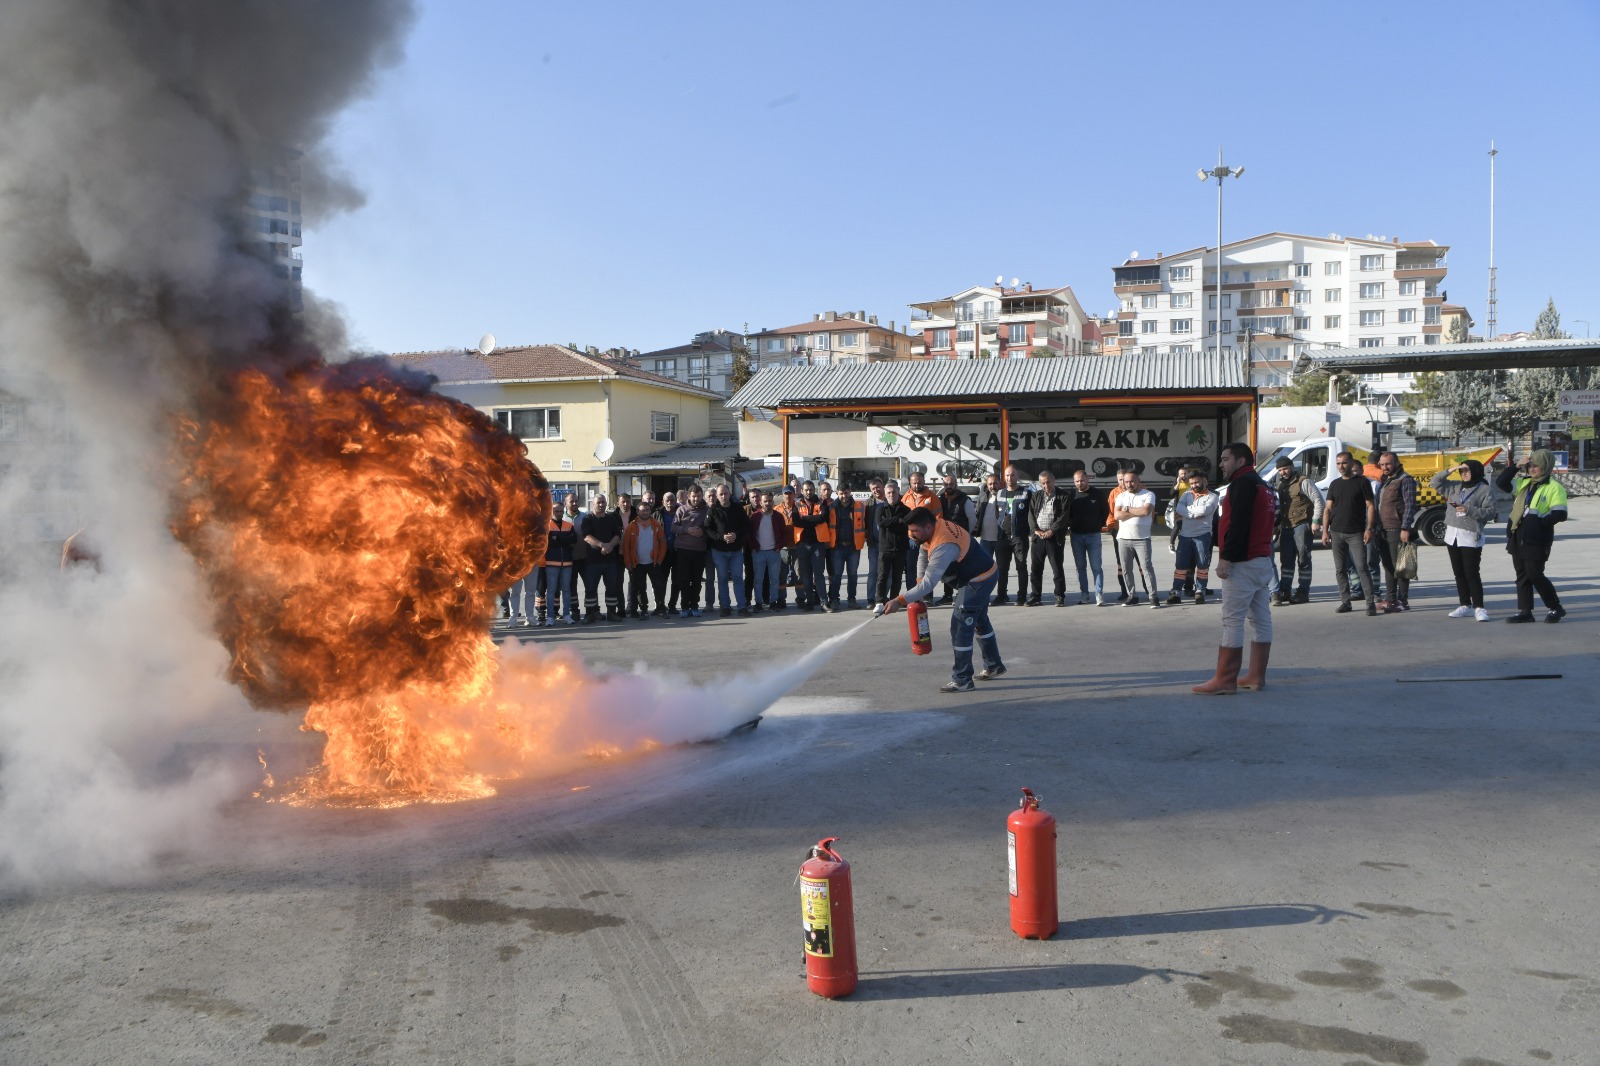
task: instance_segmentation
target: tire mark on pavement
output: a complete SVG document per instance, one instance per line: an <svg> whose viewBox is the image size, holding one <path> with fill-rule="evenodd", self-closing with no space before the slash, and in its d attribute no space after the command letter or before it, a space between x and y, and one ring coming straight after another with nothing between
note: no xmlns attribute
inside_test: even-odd
<svg viewBox="0 0 1600 1066"><path fill-rule="evenodd" d="M622 925L597 928L588 933L591 950L617 1005L618 1012L639 1061L664 1064L726 1060L711 1033L703 1007L660 934L649 923L605 867L590 854L575 834L557 831L539 842L539 858L560 892L574 902L588 893L607 892L607 908L625 919Z"/></svg>
<svg viewBox="0 0 1600 1066"><path fill-rule="evenodd" d="M411 871L395 867L361 875L353 904L345 967L329 1018L329 1051L339 1062L360 1061L380 1064L406 1060L405 1055L397 1058L395 1045L406 997L406 981L415 946L411 907L401 904L412 888Z"/></svg>

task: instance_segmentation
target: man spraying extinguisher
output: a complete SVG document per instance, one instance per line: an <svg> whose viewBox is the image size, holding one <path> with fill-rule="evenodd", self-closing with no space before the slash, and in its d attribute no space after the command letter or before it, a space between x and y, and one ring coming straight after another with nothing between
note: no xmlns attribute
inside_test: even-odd
<svg viewBox="0 0 1600 1066"><path fill-rule="evenodd" d="M926 601L942 581L948 580L956 590L950 627L954 660L952 679L939 690L952 693L974 690L973 645L975 638L982 652L984 669L976 674L977 680L992 680L1006 673L988 611L998 574L993 558L987 547L958 525L935 514L925 507L913 508L905 521L911 539L928 550L928 563L921 580L913 587L882 605L875 613L893 613L911 603Z"/></svg>

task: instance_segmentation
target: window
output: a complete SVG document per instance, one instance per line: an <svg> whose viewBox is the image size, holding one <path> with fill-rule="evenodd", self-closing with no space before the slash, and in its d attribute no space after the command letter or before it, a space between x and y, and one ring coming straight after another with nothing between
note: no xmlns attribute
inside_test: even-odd
<svg viewBox="0 0 1600 1066"><path fill-rule="evenodd" d="M1159 327L1159 322L1152 319L1146 319L1140 322L1141 333L1146 334L1153 334L1157 332Z"/></svg>
<svg viewBox="0 0 1600 1066"><path fill-rule="evenodd" d="M576 496L581 509L587 510L589 495L598 487L591 483L551 483L550 488L553 504L558 508L564 507L565 501L568 496Z"/></svg>
<svg viewBox="0 0 1600 1066"><path fill-rule="evenodd" d="M1226 333L1231 332L1232 325L1232 321L1225 319L1221 321L1221 332ZM1217 320L1211 319L1208 323L1208 328L1211 334L1216 334L1218 325Z"/></svg>
<svg viewBox="0 0 1600 1066"><path fill-rule="evenodd" d="M1424 341L1425 344L1432 345L1440 343L1440 338L1438 334L1430 334L1425 336Z"/></svg>
<svg viewBox="0 0 1600 1066"><path fill-rule="evenodd" d="M540 440L561 439L560 408L512 408L494 410L495 419L513 436L525 440Z"/></svg>
<svg viewBox="0 0 1600 1066"><path fill-rule="evenodd" d="M1134 321L1130 320L1121 320L1118 324L1118 332L1120 336L1131 336L1133 332Z"/></svg>
<svg viewBox="0 0 1600 1066"><path fill-rule="evenodd" d="M1312 290L1301 289L1294 290L1292 300L1295 305L1309 304L1312 300Z"/></svg>
<svg viewBox="0 0 1600 1066"><path fill-rule="evenodd" d="M947 327L946 329L934 329L932 339L932 347L936 349L945 349L950 347L950 331Z"/></svg>
<svg viewBox="0 0 1600 1066"><path fill-rule="evenodd" d="M1294 328L1297 332L1311 329L1311 319L1308 317L1294 317Z"/></svg>
<svg viewBox="0 0 1600 1066"><path fill-rule="evenodd" d="M1342 322L1342 316L1338 315L1328 315L1324 317L1324 329L1337 329L1341 328Z"/></svg>
<svg viewBox="0 0 1600 1066"><path fill-rule="evenodd" d="M1385 261L1385 256L1381 254L1376 254L1372 255L1362 255L1360 258L1360 269L1363 271L1380 271L1384 269Z"/></svg>
<svg viewBox="0 0 1600 1066"><path fill-rule="evenodd" d="M1378 348L1383 346L1383 338L1361 338L1359 341L1359 348Z"/></svg>
<svg viewBox="0 0 1600 1066"><path fill-rule="evenodd" d="M785 348L785 343L783 338L767 338L765 341L765 351L770 352L782 352Z"/></svg>
<svg viewBox="0 0 1600 1066"><path fill-rule="evenodd" d="M1311 264L1307 263L1295 264L1294 273L1295 277L1302 278L1311 276Z"/></svg>
<svg viewBox="0 0 1600 1066"><path fill-rule="evenodd" d="M1375 283L1362 283L1359 287L1360 298L1364 300L1377 299L1382 299L1384 296L1384 284L1380 282Z"/></svg>
<svg viewBox="0 0 1600 1066"><path fill-rule="evenodd" d="M1403 336L1397 339L1400 346L1415 346L1415 336Z"/></svg>
<svg viewBox="0 0 1600 1066"><path fill-rule="evenodd" d="M1170 299L1170 306L1174 309L1189 308L1192 304L1192 294L1185 292L1181 293L1172 293Z"/></svg>
<svg viewBox="0 0 1600 1066"><path fill-rule="evenodd" d="M1027 339L1027 332L1028 328L1026 323L1014 323L1007 326L1007 341L1011 344L1019 344L1026 343Z"/></svg>
<svg viewBox="0 0 1600 1066"><path fill-rule="evenodd" d="M856 347L858 344L858 334L854 333L844 333L839 336L839 347Z"/></svg>
<svg viewBox="0 0 1600 1066"><path fill-rule="evenodd" d="M1398 321L1402 323L1411 323L1416 321L1416 308L1401 308L1398 312Z"/></svg>
<svg viewBox="0 0 1600 1066"><path fill-rule="evenodd" d="M1192 266L1176 266L1169 268L1169 282L1187 282L1192 280Z"/></svg>
<svg viewBox="0 0 1600 1066"><path fill-rule="evenodd" d="M1324 446L1308 449L1299 456L1303 476L1308 480L1319 483L1327 474L1329 469L1329 448Z"/></svg>
<svg viewBox="0 0 1600 1066"><path fill-rule="evenodd" d="M1325 289L1324 301L1330 303L1342 301L1342 289L1335 288Z"/></svg>
<svg viewBox="0 0 1600 1066"><path fill-rule="evenodd" d="M1257 323L1258 330L1273 333L1281 333L1287 328L1288 320L1284 317L1269 317L1267 318L1258 318Z"/></svg>
<svg viewBox="0 0 1600 1066"><path fill-rule="evenodd" d="M1326 276L1336 276L1342 274L1342 264L1338 261L1329 261L1324 264L1324 272Z"/></svg>
<svg viewBox="0 0 1600 1066"><path fill-rule="evenodd" d="M1400 296L1414 296L1416 293L1416 280L1401 280L1398 283Z"/></svg>
<svg viewBox="0 0 1600 1066"><path fill-rule="evenodd" d="M1424 320L1426 324L1435 325L1439 324L1441 320L1440 315L1440 308L1437 306L1430 306L1425 309Z"/></svg>
<svg viewBox="0 0 1600 1066"><path fill-rule="evenodd" d="M1172 345L1169 350L1170 355L1176 355L1189 356L1194 354L1192 345Z"/></svg>
<svg viewBox="0 0 1600 1066"><path fill-rule="evenodd" d="M1174 334L1188 334L1192 332L1192 319L1186 318L1174 319L1171 322L1171 332Z"/></svg>
<svg viewBox="0 0 1600 1066"><path fill-rule="evenodd" d="M813 336L813 347L817 350L822 351L826 351L830 350L830 334L826 333L819 333Z"/></svg>
<svg viewBox="0 0 1600 1066"><path fill-rule="evenodd" d="M1141 297L1141 309L1155 309L1157 306L1157 294L1143 294Z"/></svg>
<svg viewBox="0 0 1600 1066"><path fill-rule="evenodd" d="M1232 293L1224 293L1222 296L1222 309L1230 309L1232 306ZM1217 309L1217 298L1214 293L1209 297L1208 308L1213 311Z"/></svg>
<svg viewBox="0 0 1600 1066"><path fill-rule="evenodd" d="M677 441L677 414L651 411L651 441L656 442L669 443Z"/></svg>
<svg viewBox="0 0 1600 1066"><path fill-rule="evenodd" d="M975 335L972 327L969 326L965 327L958 327L956 340L960 343L969 343L973 341Z"/></svg>
<svg viewBox="0 0 1600 1066"><path fill-rule="evenodd" d="M677 371L677 359L663 359L656 362L656 372L662 374L669 375L675 375Z"/></svg>
<svg viewBox="0 0 1600 1066"><path fill-rule="evenodd" d="M1138 350L1142 356L1152 356L1156 354L1158 350L1156 346L1143 346Z"/></svg>
<svg viewBox="0 0 1600 1066"><path fill-rule="evenodd" d="M1363 327L1382 326L1384 321L1384 313L1380 310L1372 311L1360 311L1359 324Z"/></svg>

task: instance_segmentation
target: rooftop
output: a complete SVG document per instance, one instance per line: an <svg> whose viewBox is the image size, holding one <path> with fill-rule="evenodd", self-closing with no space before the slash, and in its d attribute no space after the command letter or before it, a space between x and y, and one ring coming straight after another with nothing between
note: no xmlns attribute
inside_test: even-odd
<svg viewBox="0 0 1600 1066"><path fill-rule="evenodd" d="M1043 394L1121 393L1148 390L1237 390L1250 388L1240 358L1214 355L1156 355L1116 357L1070 357L1006 360L943 360L801 367L772 367L761 371L726 403L730 408L796 406L865 401L922 401L942 399L989 400Z"/></svg>
<svg viewBox="0 0 1600 1066"><path fill-rule="evenodd" d="M498 348L485 356L474 350L454 350L396 353L387 356L392 362L433 375L439 381L450 384L503 384L536 382L623 379L654 385L712 399L721 399L720 395L664 376L641 370L627 362L590 356L563 345L530 345Z"/></svg>
<svg viewBox="0 0 1600 1066"><path fill-rule="evenodd" d="M1296 371L1355 372L1406 372L1584 366L1600 365L1600 339L1528 339L1385 348L1327 348L1304 352L1297 362Z"/></svg>

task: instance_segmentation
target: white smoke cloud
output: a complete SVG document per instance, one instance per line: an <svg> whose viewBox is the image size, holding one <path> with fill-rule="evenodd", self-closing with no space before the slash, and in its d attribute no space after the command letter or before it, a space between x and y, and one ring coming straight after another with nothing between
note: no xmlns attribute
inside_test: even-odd
<svg viewBox="0 0 1600 1066"><path fill-rule="evenodd" d="M236 770L183 758L180 745L199 726L244 707L243 697L221 680L227 664L188 558L168 530L170 416L193 406L210 374L285 328L289 293L249 248L240 221L255 152L299 146L313 175L319 171L316 148L335 112L395 58L411 13L408 0L277 0L270 4L180 0L9 0L0 7L0 273L0 886L136 876L158 854L203 843L212 812L243 785ZM61 566L61 541L81 525L92 560Z"/></svg>

